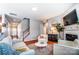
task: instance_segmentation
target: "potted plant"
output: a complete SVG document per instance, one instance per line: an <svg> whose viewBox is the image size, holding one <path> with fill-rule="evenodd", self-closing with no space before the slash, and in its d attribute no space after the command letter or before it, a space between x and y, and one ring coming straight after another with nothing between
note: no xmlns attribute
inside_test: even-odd
<svg viewBox="0 0 79 59"><path fill-rule="evenodd" d="M55 25L57 30L59 33L59 40L61 38L60 33L61 32L65 31L64 30L64 26L59 23L58 23Z"/></svg>

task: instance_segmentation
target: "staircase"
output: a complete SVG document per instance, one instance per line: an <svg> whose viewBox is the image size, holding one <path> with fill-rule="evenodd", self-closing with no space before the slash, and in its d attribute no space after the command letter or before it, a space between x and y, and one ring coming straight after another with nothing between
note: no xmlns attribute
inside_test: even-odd
<svg viewBox="0 0 79 59"><path fill-rule="evenodd" d="M27 38L30 33L30 19L29 18L25 18L22 20L22 24L23 36L23 42L25 38Z"/></svg>

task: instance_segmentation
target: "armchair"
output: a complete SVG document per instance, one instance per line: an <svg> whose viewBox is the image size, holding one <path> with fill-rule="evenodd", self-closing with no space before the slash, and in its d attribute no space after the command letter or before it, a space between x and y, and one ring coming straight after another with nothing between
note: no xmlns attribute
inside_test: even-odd
<svg viewBox="0 0 79 59"><path fill-rule="evenodd" d="M48 38L46 34L40 34L42 35L38 36L38 42L34 45L39 46L47 46Z"/></svg>

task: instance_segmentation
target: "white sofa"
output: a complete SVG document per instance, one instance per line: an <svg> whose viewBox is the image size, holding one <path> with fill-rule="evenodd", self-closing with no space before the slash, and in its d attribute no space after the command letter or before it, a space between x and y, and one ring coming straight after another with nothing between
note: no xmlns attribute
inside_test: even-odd
<svg viewBox="0 0 79 59"><path fill-rule="evenodd" d="M10 36L8 36L1 41L0 42L1 43L5 43L9 45L12 49L13 50L17 50L17 49L21 50L22 49L26 49L24 51L19 54L22 55L34 55L35 54L35 50L31 49L29 49L27 45L22 41L18 40L12 40Z"/></svg>
<svg viewBox="0 0 79 59"><path fill-rule="evenodd" d="M79 53L79 49L78 42L77 41L73 41L72 43L72 41L60 40L59 40L58 44L54 44L53 50L53 54L56 55L78 55Z"/></svg>
<svg viewBox="0 0 79 59"><path fill-rule="evenodd" d="M53 54L56 55L78 55L79 53L79 48L73 47L68 46L59 44L55 44L53 48L55 48L53 50Z"/></svg>

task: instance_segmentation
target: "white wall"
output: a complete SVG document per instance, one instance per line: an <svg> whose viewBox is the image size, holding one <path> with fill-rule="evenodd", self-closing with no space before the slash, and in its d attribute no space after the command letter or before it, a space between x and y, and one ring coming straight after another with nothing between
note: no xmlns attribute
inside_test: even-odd
<svg viewBox="0 0 79 59"><path fill-rule="evenodd" d="M30 35L26 38L27 39L23 41L35 40L37 39L38 35L40 35L42 31L42 26L40 28L40 25L42 25L41 22L38 20L36 20L30 19ZM40 29L41 29L41 30L40 31Z"/></svg>
<svg viewBox="0 0 79 59"><path fill-rule="evenodd" d="M44 29L42 28L44 28L43 23L44 22L40 22L40 34L43 34L44 33Z"/></svg>
<svg viewBox="0 0 79 59"><path fill-rule="evenodd" d="M20 40L23 40L23 35L22 28L21 27L22 23L19 23L18 26L18 36Z"/></svg>
<svg viewBox="0 0 79 59"><path fill-rule="evenodd" d="M2 25L2 33L4 33L7 37L8 35L8 22L5 16L5 14L0 15L2 16L2 24L6 24L6 27L3 27Z"/></svg>

